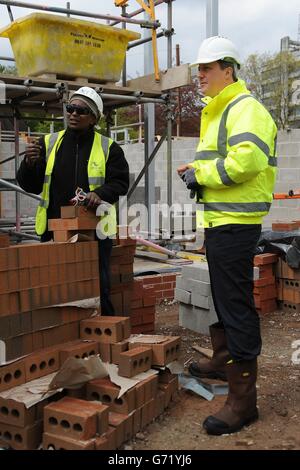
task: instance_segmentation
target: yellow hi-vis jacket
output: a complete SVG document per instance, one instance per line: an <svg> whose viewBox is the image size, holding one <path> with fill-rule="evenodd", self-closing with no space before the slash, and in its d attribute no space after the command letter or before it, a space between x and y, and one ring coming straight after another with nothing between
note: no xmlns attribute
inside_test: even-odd
<svg viewBox="0 0 300 470"><path fill-rule="evenodd" d="M62 142L66 130L51 134L45 135L46 159L47 164L46 168L42 194L42 199L37 209L35 227L37 234L42 235L47 229L47 210L49 206L51 179L57 152ZM95 132L94 139L88 163L88 178L90 192L104 184L106 171L106 162L109 154L109 150L113 140ZM116 213L115 206L112 205L108 213L100 217L100 223L97 228L97 234L100 229L101 235L110 237L116 234Z"/></svg>
<svg viewBox="0 0 300 470"><path fill-rule="evenodd" d="M242 79L224 88L215 98L206 97L202 100L207 104L202 112L201 122L200 139L196 154L195 161L191 164L195 171L196 180L202 187L202 196L197 202L205 205L201 216L197 210L197 225L207 228L228 224L259 224L270 209L275 182L277 161L276 154L276 146L277 128L271 116L261 103L251 96Z"/></svg>

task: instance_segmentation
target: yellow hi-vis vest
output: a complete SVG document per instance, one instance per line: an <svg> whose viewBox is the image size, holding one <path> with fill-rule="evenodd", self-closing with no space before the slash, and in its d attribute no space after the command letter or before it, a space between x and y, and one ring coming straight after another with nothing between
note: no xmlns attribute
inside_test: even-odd
<svg viewBox="0 0 300 470"><path fill-rule="evenodd" d="M42 194L42 199L37 210L35 228L38 235L42 235L47 229L47 210L49 206L51 179L55 161L56 155L66 131L64 130L57 133L45 135L46 159L47 164L46 168ZM104 185L106 170L106 162L109 154L109 150L113 140L95 132L94 139L88 163L88 178L90 192ZM114 205L111 205L108 213L100 217L100 222L97 228L98 232L100 226L101 234L110 237L116 234L116 229L117 225L116 218L116 210Z"/></svg>
<svg viewBox="0 0 300 470"><path fill-rule="evenodd" d="M214 98L205 97L203 100L206 104L202 112L201 120L200 139L195 159L191 165L195 170L195 176L198 184L202 186L202 197L196 202L203 204L203 211L197 211L197 225L206 228L229 224L260 224L270 208L275 184L277 160L276 155L276 148L277 128L271 116L261 103L252 96L241 79L225 88Z"/></svg>

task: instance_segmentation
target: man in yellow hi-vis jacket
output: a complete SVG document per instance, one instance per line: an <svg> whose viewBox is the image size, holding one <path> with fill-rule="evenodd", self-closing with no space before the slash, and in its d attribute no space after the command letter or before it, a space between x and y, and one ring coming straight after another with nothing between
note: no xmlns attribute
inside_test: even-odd
<svg viewBox="0 0 300 470"><path fill-rule="evenodd" d="M203 220L205 230L206 252L209 268L213 300L219 321L210 327L211 339L214 352L212 360L190 364L190 373L194 376L227 379L229 387L228 398L223 408L213 416L206 418L203 425L209 434L218 435L236 432L259 417L256 402L257 357L261 350L261 342L259 318L255 308L253 294L253 258L256 245L260 235L262 219L270 209L276 174L276 125L267 110L248 91L243 81L237 79L237 71L240 66L239 54L234 44L228 39L216 36L207 39L201 44L197 60L194 65L198 66L200 87L205 105L202 112L200 138L194 162L177 168L188 189L199 189L197 202L204 205Z"/></svg>
<svg viewBox="0 0 300 470"><path fill-rule="evenodd" d="M37 210L36 219L36 233L41 236L42 243L51 240L53 234L47 230L47 220L60 218L60 208L68 204L75 194L77 187L81 187L86 194L86 200L88 207L96 210L103 200L110 204L110 214L102 217L101 222L105 230L99 244L99 266L101 311L101 315L114 315L114 308L110 299L110 257L112 249L112 237L116 232L116 213L114 204L118 201L119 196L127 194L129 183L129 168L122 149L118 144L111 139L100 134L95 128L103 112L103 103L101 98L95 90L89 87L82 87L72 95L67 107L68 125L67 129L53 134L48 134L37 142L29 144L26 149L25 157L21 164L17 174L18 183L25 191L41 195L42 199Z"/></svg>

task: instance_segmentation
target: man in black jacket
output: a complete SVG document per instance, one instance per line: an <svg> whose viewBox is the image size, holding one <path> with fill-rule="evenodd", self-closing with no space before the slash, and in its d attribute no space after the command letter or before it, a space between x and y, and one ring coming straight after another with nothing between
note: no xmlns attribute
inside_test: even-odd
<svg viewBox="0 0 300 470"><path fill-rule="evenodd" d="M49 191L49 199L46 203L46 218L51 219L60 218L60 208L68 204L75 194L77 187L81 188L87 193L86 202L88 207L96 209L102 200L111 204L117 203L119 196L126 195L129 187L129 168L122 149L119 145L102 136L102 149L105 155L105 181L95 189L90 190L90 176L88 172L88 164L92 154L95 150L95 127L103 112L103 104L101 98L92 88L83 87L74 93L67 106L68 118L68 127L60 141L54 145L53 156L45 138L41 138L37 142L29 144L26 149L25 157L21 164L17 174L17 181L24 190L36 194L41 194L46 180L45 175L47 164L52 157L54 160ZM112 241L109 237L99 241L101 313L105 315L114 315L114 309L110 299L110 274L109 270ZM41 242L52 240L53 234L46 229L41 235Z"/></svg>

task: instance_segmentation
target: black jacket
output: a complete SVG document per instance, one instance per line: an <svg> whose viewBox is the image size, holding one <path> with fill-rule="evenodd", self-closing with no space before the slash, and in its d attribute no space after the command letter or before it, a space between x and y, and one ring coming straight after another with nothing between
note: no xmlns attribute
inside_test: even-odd
<svg viewBox="0 0 300 470"><path fill-rule="evenodd" d="M89 192L87 167L91 151L94 138L94 130L92 129L81 135L71 129L67 129L56 155L52 176L50 190L50 199L47 214L47 219L60 218L60 208L69 204L70 199L74 197L76 188L81 187L85 192ZM122 149L119 145L114 142L110 148L106 166L105 184L93 191L103 200L112 204L117 202L120 196L127 194L129 186L129 168ZM17 180L22 189L30 193L38 194L42 193L45 172L46 168L45 149L44 138L40 138L40 144L42 148L41 157L31 166L26 163L24 158L17 173ZM49 239L49 234L45 235L44 240Z"/></svg>

